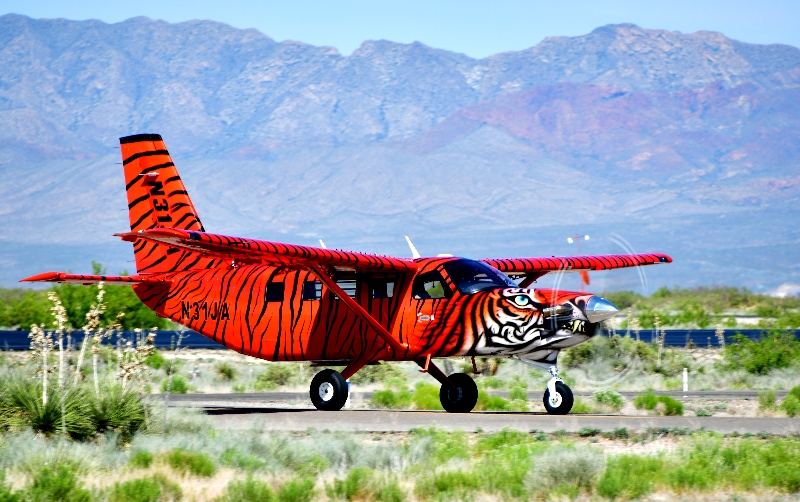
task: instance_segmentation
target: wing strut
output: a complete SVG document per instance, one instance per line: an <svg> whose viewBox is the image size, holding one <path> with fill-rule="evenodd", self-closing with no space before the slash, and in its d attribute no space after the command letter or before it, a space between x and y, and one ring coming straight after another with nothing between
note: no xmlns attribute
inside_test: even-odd
<svg viewBox="0 0 800 502"><path fill-rule="evenodd" d="M309 267L319 278L322 283L327 287L349 308L360 318L370 325L385 342L398 354L406 352L409 348L408 344L403 344L394 339L394 337L357 302L345 293L324 271L318 264L312 264Z"/></svg>

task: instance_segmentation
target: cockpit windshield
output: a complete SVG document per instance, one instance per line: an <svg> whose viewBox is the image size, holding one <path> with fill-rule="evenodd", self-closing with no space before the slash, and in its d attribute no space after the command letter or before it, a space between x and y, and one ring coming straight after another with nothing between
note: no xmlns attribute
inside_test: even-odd
<svg viewBox="0 0 800 502"><path fill-rule="evenodd" d="M471 294L488 289L496 288L519 287L510 278L497 270L485 264L470 260L463 259L445 263L444 266L452 280L460 291L465 294Z"/></svg>

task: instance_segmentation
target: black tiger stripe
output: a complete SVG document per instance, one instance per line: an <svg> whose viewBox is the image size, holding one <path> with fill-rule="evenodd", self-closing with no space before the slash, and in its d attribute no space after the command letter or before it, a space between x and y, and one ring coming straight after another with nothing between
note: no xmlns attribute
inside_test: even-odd
<svg viewBox="0 0 800 502"><path fill-rule="evenodd" d="M144 157L162 155L169 155L169 152L166 150L155 150L151 151L138 152L134 154L123 160L123 167L134 161L140 158Z"/></svg>

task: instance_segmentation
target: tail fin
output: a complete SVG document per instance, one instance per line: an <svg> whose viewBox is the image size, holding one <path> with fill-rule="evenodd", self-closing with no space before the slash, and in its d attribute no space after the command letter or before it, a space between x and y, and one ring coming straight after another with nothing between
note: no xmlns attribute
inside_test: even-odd
<svg viewBox="0 0 800 502"><path fill-rule="evenodd" d="M120 138L130 222L132 232L155 228L176 228L203 232L204 228L173 162L160 135L156 134L141 134ZM136 266L139 273L172 272L212 266L217 260L207 259L196 253L153 242L139 240L134 245Z"/></svg>

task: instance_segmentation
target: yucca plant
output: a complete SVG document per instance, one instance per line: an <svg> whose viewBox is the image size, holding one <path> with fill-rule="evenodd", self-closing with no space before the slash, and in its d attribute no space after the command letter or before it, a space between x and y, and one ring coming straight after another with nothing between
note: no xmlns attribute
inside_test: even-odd
<svg viewBox="0 0 800 502"><path fill-rule="evenodd" d="M121 384L111 384L103 388L97 398L91 400L91 406L88 412L95 431L101 433L111 430L120 433L121 439L127 440L135 434L145 423L145 404L140 396L135 390L123 388Z"/></svg>
<svg viewBox="0 0 800 502"><path fill-rule="evenodd" d="M37 432L48 436L62 433L62 426L68 436L75 439L83 439L94 434L95 428L90 417L92 395L83 387L73 387L61 390L56 386L50 385L45 389L41 379L28 379L17 377L8 381L0 399L4 426L12 428L30 428ZM60 393L63 392L63 407Z"/></svg>

